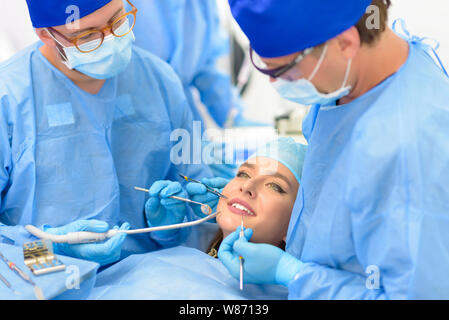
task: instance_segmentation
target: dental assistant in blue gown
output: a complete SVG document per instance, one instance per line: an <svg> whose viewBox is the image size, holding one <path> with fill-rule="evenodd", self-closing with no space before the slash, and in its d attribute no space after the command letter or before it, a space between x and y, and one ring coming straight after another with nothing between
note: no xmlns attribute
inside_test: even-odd
<svg viewBox="0 0 449 320"><path fill-rule="evenodd" d="M202 133L206 133L207 125L206 118L199 110L203 109L219 128L232 127L246 127L265 126L270 124L253 121L244 116L246 106L232 82L230 75L223 69L224 63L230 52L230 44L229 37L220 21L216 0L135 0L135 5L139 7L140 20L136 24L134 31L136 38L136 45L154 54L169 63L181 80L190 107L196 124ZM225 145L218 141L210 145L207 134L204 134L203 145L203 150L212 150L213 158L209 165L214 175L225 178L231 179L235 176L237 165L225 161L227 151Z"/></svg>
<svg viewBox="0 0 449 320"><path fill-rule="evenodd" d="M113 227L125 229L148 227L148 216L144 209L148 196L132 189L136 186L148 188L157 181L179 179L179 172L200 179L212 176L209 167L201 165L174 164L171 148L179 142L171 140L170 133L177 129L191 134L193 118L179 80L169 65L153 55L134 46L133 24L139 16L136 6L127 11L122 0L73 0L67 1L29 0L28 5L31 19L41 40L0 65L0 232L2 241L18 245L33 238L24 229L23 225L32 224L54 234L81 231L103 232ZM75 245L58 245L54 249L59 253L95 261L105 265L133 253L141 253L177 244L186 238L184 231L159 234L146 234L126 237L123 233L103 243ZM156 204L155 212L163 218L171 212ZM182 213L189 219L190 209L183 208Z"/></svg>
<svg viewBox="0 0 449 320"><path fill-rule="evenodd" d="M230 76L220 69L219 61L228 55L230 48L228 36L220 24L216 0L135 0L135 5L139 7L142 20L137 23L134 31L136 35L136 45L156 55L171 65L181 80L195 120L203 122L203 119L196 104L203 103L211 117L219 127L224 127L228 119L236 125L257 125L243 118L244 106L236 89L232 84ZM193 91L199 92L199 102L194 96Z"/></svg>
<svg viewBox="0 0 449 320"><path fill-rule="evenodd" d="M390 1L376 0L326 1L288 0L284 1L270 0L258 3L248 0L230 0L233 15L251 41L255 66L270 76L274 86L284 98L303 104L314 105L302 125L309 144L303 170L302 181L289 226L286 251L267 245L255 244L231 235L225 239L219 257L234 276L238 276L238 257L243 255L245 280L256 283L281 283L289 288L289 299L446 299L449 295L449 201L449 78L429 39L412 36L402 24L395 23L397 34L385 24ZM368 29L377 11L380 24L377 29Z"/></svg>

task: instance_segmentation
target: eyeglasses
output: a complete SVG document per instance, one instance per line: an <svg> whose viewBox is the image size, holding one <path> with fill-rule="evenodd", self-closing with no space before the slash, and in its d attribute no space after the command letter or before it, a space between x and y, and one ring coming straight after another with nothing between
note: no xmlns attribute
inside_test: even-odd
<svg viewBox="0 0 449 320"><path fill-rule="evenodd" d="M88 53L96 50L102 45L104 41L106 36L106 32L110 33L116 37L123 37L130 33L133 29L135 25L136 20L136 16L138 9L128 0L127 1L132 8L132 10L119 17L105 27L101 29L96 29L85 32L72 39L68 38L53 28L48 28L50 29L64 39L75 46L80 52L84 53ZM82 47L87 43L91 43L88 49ZM126 25L125 23L128 23L128 27L121 28Z"/></svg>
<svg viewBox="0 0 449 320"><path fill-rule="evenodd" d="M262 73L276 79L280 77L293 68L301 61L303 60L305 56L311 53L315 48L309 48L305 49L303 53L299 54L292 62L284 66L279 67L274 69L266 69L267 65L263 61L257 54L250 46L250 56L252 63L257 70Z"/></svg>

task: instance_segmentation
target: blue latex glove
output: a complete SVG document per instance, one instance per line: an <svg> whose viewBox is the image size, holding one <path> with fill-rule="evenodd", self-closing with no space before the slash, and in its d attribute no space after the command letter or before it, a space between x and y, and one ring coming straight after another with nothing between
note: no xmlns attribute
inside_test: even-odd
<svg viewBox="0 0 449 320"><path fill-rule="evenodd" d="M218 256L234 278L238 279L240 274L240 267L239 256L242 256L244 260L244 283L269 284L280 284L286 286L293 280L295 276L300 270L302 263L297 259L279 248L272 245L264 244L257 244L248 242L253 233L252 229L246 229L244 232L245 237L239 238L240 226L237 230L224 239L219 249Z"/></svg>
<svg viewBox="0 0 449 320"><path fill-rule="evenodd" d="M218 196L208 191L206 187L201 184L192 182L187 184L186 189L189 195L189 198L194 201L209 205L214 213L215 212L219 200ZM217 177L218 178L204 178L200 181L220 192L222 192L223 188L229 183L229 179L221 178ZM205 217L206 215L201 212L201 206L192 206L195 213L198 217Z"/></svg>
<svg viewBox="0 0 449 320"><path fill-rule="evenodd" d="M122 245L127 235L126 233L120 233L103 242L98 243L78 244L54 243L54 251L58 254L62 254L81 259L93 261L98 263L101 265L106 265L118 261L120 258ZM57 235L64 235L70 232L76 232L83 231L103 233L109 231L109 226L106 222L97 220L78 220L61 227L53 228L44 226L44 231L50 234ZM131 227L125 221L120 228L120 230L127 230ZM112 229L118 229L117 225Z"/></svg>
<svg viewBox="0 0 449 320"><path fill-rule="evenodd" d="M148 225L153 227L173 224L182 223L186 217L187 211L186 203L182 201L169 198L171 196L175 196L185 198L187 198L187 194L179 182L174 182L166 180L162 181L156 181L149 190L150 198L145 205L145 212Z"/></svg>

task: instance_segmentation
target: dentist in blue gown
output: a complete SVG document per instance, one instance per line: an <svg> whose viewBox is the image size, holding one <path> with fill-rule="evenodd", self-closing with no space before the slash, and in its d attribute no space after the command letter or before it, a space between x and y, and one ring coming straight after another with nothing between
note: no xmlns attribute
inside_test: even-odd
<svg viewBox="0 0 449 320"><path fill-rule="evenodd" d="M104 232L110 228L139 228L183 221L190 218L191 211L182 203L170 203L169 195L186 195L179 182L164 183L165 180L177 180L179 171L197 180L213 175L208 167L202 165L172 164L171 149L179 141L171 141L170 134L173 130L180 129L191 133L193 118L180 81L170 66L155 56L134 46L133 23L139 18L138 9L129 1L130 10L125 9L123 0L27 0L31 20L37 34L41 40L0 65L0 241L21 245L25 241L35 240L24 230L24 225L33 224L53 234L81 231ZM183 230L171 232L128 236L123 233L102 243L75 245L56 245L55 252L90 260L106 265L133 253L142 253L181 243L187 237ZM151 196L151 208L144 210L148 196L132 189L136 186L150 187L157 183Z"/></svg>
<svg viewBox="0 0 449 320"><path fill-rule="evenodd" d="M449 295L449 187L449 78L435 50L424 38L411 35L401 22L395 24L398 34L385 25L390 1L378 0L319 1L301 0L271 0L256 2L249 0L229 0L233 15L250 40L254 65L270 77L274 86L284 98L313 107L304 121L304 134L309 143L300 188L288 230L286 252L272 246L251 243L249 239L239 239L238 233L231 234L222 244L218 256L236 278L239 274L239 256L244 256L244 280L254 283L278 283L289 287L289 299L447 299ZM374 18L379 23L377 28L369 28Z"/></svg>

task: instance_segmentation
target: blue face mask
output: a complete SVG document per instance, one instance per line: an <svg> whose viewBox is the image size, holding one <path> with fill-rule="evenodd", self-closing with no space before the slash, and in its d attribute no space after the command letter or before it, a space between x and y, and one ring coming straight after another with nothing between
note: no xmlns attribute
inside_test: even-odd
<svg viewBox="0 0 449 320"><path fill-rule="evenodd" d="M74 69L92 78L102 80L111 78L119 74L125 70L131 60L132 54L132 43L136 40L132 31L123 37L117 37L111 34L105 37L103 44L97 50L87 53L81 53L75 46L69 47L65 47L56 39L52 36L54 40L63 46L66 59L62 61L70 70ZM84 51L88 51L98 45L98 39L79 46ZM129 28L128 21L118 28L123 29ZM120 34L120 29L116 31Z"/></svg>
<svg viewBox="0 0 449 320"><path fill-rule="evenodd" d="M276 80L272 85L283 98L290 101L304 105L313 105L317 104L325 106L326 105L333 105L341 98L349 94L351 90L351 86L346 86L349 77L352 61L353 60L349 60L345 77L341 88L333 93L325 94L318 91L311 81L314 77L322 64L327 52L328 45L326 44L317 66L308 79L300 79L293 81L289 81L282 79Z"/></svg>

